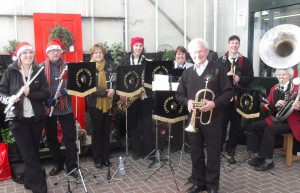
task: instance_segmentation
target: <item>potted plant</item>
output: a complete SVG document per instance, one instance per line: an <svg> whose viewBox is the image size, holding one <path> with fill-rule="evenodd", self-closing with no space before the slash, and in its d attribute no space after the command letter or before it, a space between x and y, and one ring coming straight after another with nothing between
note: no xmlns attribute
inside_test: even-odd
<svg viewBox="0 0 300 193"><path fill-rule="evenodd" d="M58 23L57 25L56 23L55 28L50 29L50 33L48 38L48 42L49 41L53 39L57 39L61 41L63 45L62 49L63 49L64 52L67 52L69 48L70 52L73 52L74 50L74 37L72 33L66 28L61 26Z"/></svg>
<svg viewBox="0 0 300 193"><path fill-rule="evenodd" d="M11 61L12 60L14 61L18 60L17 59L15 55L16 47L20 42L15 39L11 40L10 41L9 39L8 44L7 46L3 46L4 53L5 51L9 56L10 54L11 60L10 61L9 59L9 64ZM6 67L5 67L1 65L0 68L0 73L2 74Z"/></svg>
<svg viewBox="0 0 300 193"><path fill-rule="evenodd" d="M122 47L122 43L115 43L113 44L109 47L106 41L103 45L105 48L107 53L105 57L105 58L111 65L114 70L116 69L116 68L120 63L126 52L123 46Z"/></svg>
<svg viewBox="0 0 300 193"><path fill-rule="evenodd" d="M10 162L20 162L22 159L22 157L20 153L19 149L16 143L13 135L10 129L8 128L4 129L2 128L1 130L2 142L8 144L8 153Z"/></svg>
<svg viewBox="0 0 300 193"><path fill-rule="evenodd" d="M15 39L11 40L8 41L8 46L3 46L3 50L8 54L12 56L13 52L14 53L16 49L16 47L20 42Z"/></svg>

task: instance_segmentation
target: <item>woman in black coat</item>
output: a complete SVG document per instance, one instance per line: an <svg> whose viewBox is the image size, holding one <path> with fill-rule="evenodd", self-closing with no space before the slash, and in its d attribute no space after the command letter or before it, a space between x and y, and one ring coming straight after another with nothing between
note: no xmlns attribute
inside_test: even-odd
<svg viewBox="0 0 300 193"><path fill-rule="evenodd" d="M27 189L31 189L35 193L47 193L47 187L45 175L39 162L39 150L40 140L45 123L44 101L49 97L49 87L43 69L35 63L35 54L32 46L26 42L22 42L16 46L16 51L17 61L8 66L3 75L0 84L0 100L4 105L14 104L6 113L6 120L19 148L25 164L24 183L24 187ZM21 95L16 94L21 91Z"/></svg>

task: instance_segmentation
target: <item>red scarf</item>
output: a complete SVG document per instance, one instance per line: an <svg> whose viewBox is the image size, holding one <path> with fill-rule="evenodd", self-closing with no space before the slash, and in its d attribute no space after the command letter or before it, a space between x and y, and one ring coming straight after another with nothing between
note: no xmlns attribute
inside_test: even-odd
<svg viewBox="0 0 300 193"><path fill-rule="evenodd" d="M238 54L238 64L237 68L240 69L242 69L243 65L243 57L239 52ZM224 56L226 58L228 58L229 54L229 51L228 51L224 54L223 58L224 60Z"/></svg>
<svg viewBox="0 0 300 193"><path fill-rule="evenodd" d="M50 95L51 96L54 96L55 94L54 92L54 95L53 95L52 90L51 77L50 62L48 56L47 59L45 61L45 72L48 83L49 83ZM67 100L67 94L66 96L62 96L58 98L58 106L59 110L64 111L67 106L66 107L67 102L68 98ZM62 61L61 59L60 64L60 73L61 73L64 67L63 59ZM64 88L66 85L66 81L64 81L62 87L60 88Z"/></svg>

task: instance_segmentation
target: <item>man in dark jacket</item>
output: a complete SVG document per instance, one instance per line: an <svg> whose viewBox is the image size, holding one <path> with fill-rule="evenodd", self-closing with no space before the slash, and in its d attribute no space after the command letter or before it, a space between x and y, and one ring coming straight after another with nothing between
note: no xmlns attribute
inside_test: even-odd
<svg viewBox="0 0 300 193"><path fill-rule="evenodd" d="M192 176L193 186L186 191L188 193L197 193L206 189L207 188L210 193L218 192L220 175L220 161L221 139L221 125L222 109L229 101L233 94L233 90L223 67L213 62L208 62L207 57L209 51L208 48L208 44L204 39L196 38L189 43L188 49L192 58L194 61L194 66L187 69L182 74L176 94L176 98L181 105L187 106L189 112L200 111L203 113L203 122L207 122L208 113L212 113L210 124L204 125L200 123L198 119L190 120L195 122L193 128L197 132L189 132L188 134L191 147L192 169ZM202 107L195 109L194 105L196 93L202 89L208 89L214 93L215 97L205 98ZM206 144L207 156L207 161L205 164L204 144L204 140Z"/></svg>
<svg viewBox="0 0 300 193"><path fill-rule="evenodd" d="M217 62L224 66L226 70L228 78L235 90L240 88L244 88L248 87L253 80L253 68L251 63L249 59L242 55L238 52L240 45L240 38L235 35L229 37L228 42L229 51L225 53L222 57L219 58ZM227 127L230 120L230 126L229 137L226 145L226 149L229 156L230 156L229 163L233 164L237 162L234 157L235 153L235 147L237 146L239 129L241 121L241 115L236 112L235 102L234 99L234 95L232 95L232 100L227 105L224 109L223 119L222 124L222 146L226 140Z"/></svg>
<svg viewBox="0 0 300 193"><path fill-rule="evenodd" d="M72 170L71 176L77 177L78 175L76 170L73 170L78 167L76 163L77 159L76 130L75 122L73 113L71 97L70 95L67 95L66 89L67 81L64 79L60 89L58 87L60 79L59 78L63 72L63 69L65 69L67 64L62 60L61 56L62 50L59 41L52 40L47 43L46 48L47 57L45 61L41 64L45 66L45 71L46 75L49 85L50 97L46 100L46 104L48 108L54 107L53 110L52 116L48 116L46 120L46 128L47 143L51 154L54 161L54 168L49 172L50 176L54 176L59 174L64 168L64 161L66 164L66 169L69 174ZM62 153L60 149L60 145L57 136L57 120L60 123L63 135L64 144L66 149L64 158ZM54 98L56 93L58 97L57 99Z"/></svg>

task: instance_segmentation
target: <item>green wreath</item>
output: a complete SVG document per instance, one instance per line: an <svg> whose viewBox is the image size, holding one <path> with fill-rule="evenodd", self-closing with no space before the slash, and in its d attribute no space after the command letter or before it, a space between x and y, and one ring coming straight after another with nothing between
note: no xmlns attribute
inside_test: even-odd
<svg viewBox="0 0 300 193"><path fill-rule="evenodd" d="M61 41L63 45L63 47L62 48L64 52L68 52L67 51L69 47L74 45L74 39L73 35L67 28L63 27L58 24L55 24L55 28L50 29L50 34L48 38L48 42L49 41L53 39L57 39Z"/></svg>

